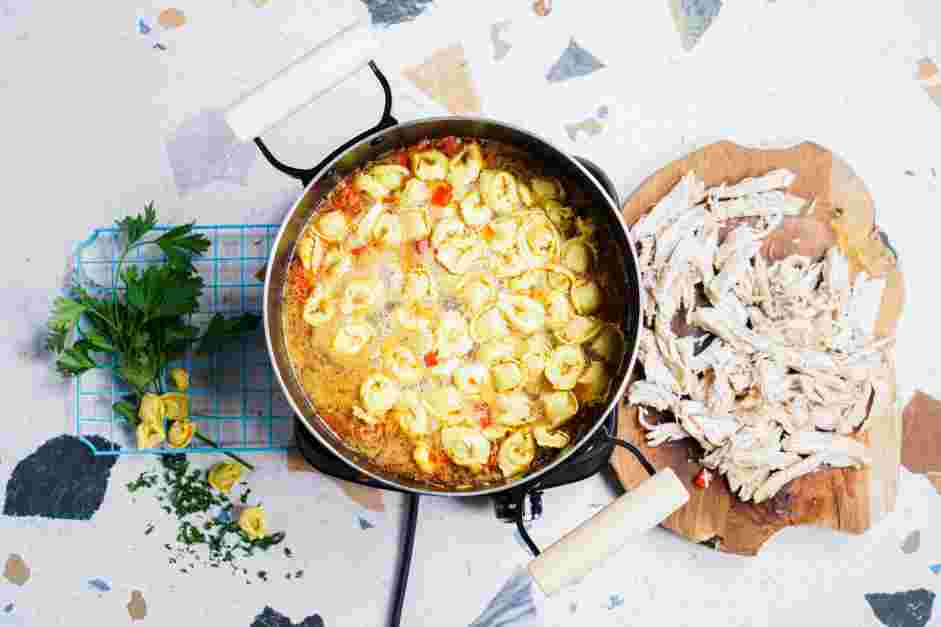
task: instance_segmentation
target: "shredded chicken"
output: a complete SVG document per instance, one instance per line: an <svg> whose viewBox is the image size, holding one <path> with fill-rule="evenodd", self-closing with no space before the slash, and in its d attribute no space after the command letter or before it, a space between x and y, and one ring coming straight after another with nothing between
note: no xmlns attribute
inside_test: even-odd
<svg viewBox="0 0 941 627"><path fill-rule="evenodd" d="M786 217L813 210L813 203L783 191L796 179L792 171L776 170L760 177L709 189L690 172L630 230L639 248L643 317L640 356L644 377L632 384L627 398L636 407L650 447L692 437L704 449L702 464L723 474L740 500L761 502L775 495L787 482L823 467L861 467L871 463L866 446L852 435L864 429L871 398L881 389L879 379L888 364L886 352L892 340L873 337L885 281L861 275L851 277L846 256L834 245L820 261L796 255L771 263L760 253L766 236ZM671 329L677 315L706 335L678 337ZM674 418L673 422L647 422L645 407Z"/></svg>

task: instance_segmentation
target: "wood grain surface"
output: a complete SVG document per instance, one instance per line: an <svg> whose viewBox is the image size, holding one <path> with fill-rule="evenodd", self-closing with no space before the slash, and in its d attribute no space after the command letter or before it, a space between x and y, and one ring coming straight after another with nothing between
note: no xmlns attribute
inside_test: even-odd
<svg viewBox="0 0 941 627"><path fill-rule="evenodd" d="M730 493L726 479L719 478L703 491L692 486L692 478L701 468L684 440L651 448L644 445L644 429L637 423L637 411L624 400L619 415L619 435L639 446L657 468L672 467L691 492L690 502L664 522L664 526L695 542L711 542L718 550L743 555L755 555L772 535L788 525L817 525L851 533L863 533L894 507L901 448L901 415L896 406L894 365L886 369L876 388L866 426L856 437L868 443L875 463L867 469L831 469L808 474L787 484L776 496L761 504L744 503ZM775 237L775 259L794 252L816 256L837 242L850 259L851 269L885 277L887 281L877 324L877 335L893 335L904 301L904 284L894 258L874 227L874 205L866 187L848 164L817 144L805 143L783 150L750 149L726 141L707 146L666 166L643 182L627 201L622 211L631 225L674 186L691 169L710 186L760 175L777 168L787 168L798 175L789 192L816 201L812 215L797 217L771 237ZM615 473L627 491L648 476L629 454L619 448L611 460Z"/></svg>

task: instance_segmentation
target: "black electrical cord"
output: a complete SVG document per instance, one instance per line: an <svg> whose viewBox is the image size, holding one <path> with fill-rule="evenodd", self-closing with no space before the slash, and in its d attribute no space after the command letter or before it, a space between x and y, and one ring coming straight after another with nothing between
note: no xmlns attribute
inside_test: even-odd
<svg viewBox="0 0 941 627"><path fill-rule="evenodd" d="M412 558L418 518L419 504L419 494L410 493L405 496L407 509L404 533L404 540L400 556L396 588L393 603L392 615L390 621L390 627L400 627L405 598L408 579Z"/></svg>
<svg viewBox="0 0 941 627"><path fill-rule="evenodd" d="M517 529L521 537L535 558L540 555L540 551L538 547L532 539L525 527L523 522L524 508L524 500L527 493L520 494L517 504L515 519ZM648 474L652 476L656 474L656 469L638 448L634 445L624 440L616 438L605 432L605 438L608 442L622 447L631 452Z"/></svg>

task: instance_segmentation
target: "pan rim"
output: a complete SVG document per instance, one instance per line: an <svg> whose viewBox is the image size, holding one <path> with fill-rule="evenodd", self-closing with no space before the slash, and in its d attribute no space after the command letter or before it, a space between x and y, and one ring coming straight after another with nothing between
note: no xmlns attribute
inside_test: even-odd
<svg viewBox="0 0 941 627"><path fill-rule="evenodd" d="M540 135L511 123L482 116L450 115L421 118L400 123L368 135L338 155L323 167L320 173L305 186L282 220L269 252L263 288L263 317L266 344L275 378L300 423L326 449L353 469L394 490L431 496L449 496L462 497L487 496L508 491L533 482L558 467L580 450L605 422L610 413L620 405L636 363L639 344L636 340L631 348L626 369L610 400L591 426L581 435L580 440L542 467L504 484L470 490L417 487L393 480L351 461L309 424L307 418L288 389L285 376L275 356L270 315L271 281L279 245L286 232L291 219L312 187L331 171L337 162L363 145L395 131L414 126L458 121L495 125L529 137L542 144L587 178L606 201L623 233L630 254L635 261L627 271L633 272L636 285L641 285L635 247L621 209L596 177L573 156ZM638 308L634 337L639 338L641 324L640 299L635 304Z"/></svg>

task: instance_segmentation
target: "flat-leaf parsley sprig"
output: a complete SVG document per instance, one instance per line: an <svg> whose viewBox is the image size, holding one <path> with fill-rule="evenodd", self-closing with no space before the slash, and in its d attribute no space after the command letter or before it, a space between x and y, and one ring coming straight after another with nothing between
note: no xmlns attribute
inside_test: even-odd
<svg viewBox="0 0 941 627"><path fill-rule="evenodd" d="M113 355L115 372L134 392L114 405L114 411L136 426L141 399L149 392L162 393L164 376L169 362L198 342L197 353L216 351L230 341L257 328L261 317L247 313L230 319L217 314L211 319L205 333L189 323L189 315L196 313L205 282L195 269L193 259L207 252L212 242L204 235L195 231L193 222L173 227L154 237L144 239L157 227L157 215L151 202L142 213L116 222L127 238L115 268L115 278L124 285L123 298L115 288L110 295L95 296L79 285L72 286L69 295L55 298L48 324L47 348L56 355L56 369L65 377L75 377L95 368L112 368L110 363L97 361L96 354ZM167 259L141 269L136 266L124 267L129 252L147 245L156 245ZM197 431L195 437L218 449L217 444ZM246 466L254 468L235 455L229 455Z"/></svg>

